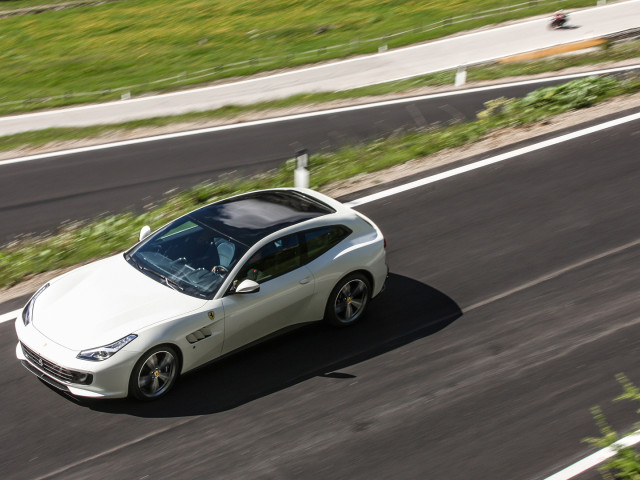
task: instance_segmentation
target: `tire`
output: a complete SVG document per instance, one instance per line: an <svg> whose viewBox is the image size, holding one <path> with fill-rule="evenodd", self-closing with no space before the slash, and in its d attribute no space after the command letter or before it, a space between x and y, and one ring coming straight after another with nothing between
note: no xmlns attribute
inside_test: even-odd
<svg viewBox="0 0 640 480"><path fill-rule="evenodd" d="M325 311L325 321L334 326L345 327L353 324L359 320L364 316L371 297L371 287L369 279L364 275L360 273L353 273L345 277L338 282L332 291L328 299Z"/></svg>
<svg viewBox="0 0 640 480"><path fill-rule="evenodd" d="M165 345L153 348L142 355L135 365L131 374L129 385L129 395L141 401L150 401L155 400L163 396L172 388L176 381L179 373L179 357L174 347Z"/></svg>

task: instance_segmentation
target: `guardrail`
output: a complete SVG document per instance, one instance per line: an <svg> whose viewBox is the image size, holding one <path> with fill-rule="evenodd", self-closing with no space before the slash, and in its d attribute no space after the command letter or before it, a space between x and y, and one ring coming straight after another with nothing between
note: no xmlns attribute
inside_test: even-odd
<svg viewBox="0 0 640 480"><path fill-rule="evenodd" d="M379 37L366 39L355 39L349 43L322 47L296 54L276 55L226 64L218 64L208 68L154 80L139 84L85 92L68 92L62 95L30 98L0 102L0 107L9 107L19 105L27 106L73 100L83 98L93 101L107 97L115 99L119 96L123 100L131 98L137 89L140 94L149 92L156 88L174 88L196 84L203 81L232 76L234 72L240 72L245 69L261 70L257 67L281 68L295 64L304 64L339 57L329 55L331 51L344 50L342 55L346 56L357 52L362 54L362 46L370 44L378 44L377 52L388 51L388 41L404 36L417 35L453 25L489 17L538 7L547 4L553 4L555 9L561 7L565 0L529 0L525 2L500 7L475 13L449 17L445 19L415 28L393 33ZM603 5L607 0L597 0L597 5ZM80 0L79 4L91 4L91 0L84 2Z"/></svg>

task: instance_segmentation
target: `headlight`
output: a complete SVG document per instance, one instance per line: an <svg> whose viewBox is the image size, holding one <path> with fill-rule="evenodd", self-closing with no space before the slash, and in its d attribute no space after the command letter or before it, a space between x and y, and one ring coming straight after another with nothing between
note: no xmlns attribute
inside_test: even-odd
<svg viewBox="0 0 640 480"><path fill-rule="evenodd" d="M27 326L32 321L32 317L34 305L37 298L43 291L51 285L48 283L43 286L33 295L24 308L22 313L22 317L24 325Z"/></svg>
<svg viewBox="0 0 640 480"><path fill-rule="evenodd" d="M105 346L81 351L76 357L80 359L92 361L102 361L109 358L137 337L135 334L131 334L110 344Z"/></svg>

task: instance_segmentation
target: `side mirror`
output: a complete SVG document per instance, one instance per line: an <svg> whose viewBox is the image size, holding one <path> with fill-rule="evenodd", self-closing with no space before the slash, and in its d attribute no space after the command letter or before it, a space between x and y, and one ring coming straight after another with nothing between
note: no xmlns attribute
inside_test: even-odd
<svg viewBox="0 0 640 480"><path fill-rule="evenodd" d="M146 225L142 227L142 228L139 235L139 241L141 241L150 235L151 231L151 228L147 225Z"/></svg>
<svg viewBox="0 0 640 480"><path fill-rule="evenodd" d="M256 282L252 280L246 279L240 283L236 288L234 294L246 294L258 292L260 289L260 285Z"/></svg>

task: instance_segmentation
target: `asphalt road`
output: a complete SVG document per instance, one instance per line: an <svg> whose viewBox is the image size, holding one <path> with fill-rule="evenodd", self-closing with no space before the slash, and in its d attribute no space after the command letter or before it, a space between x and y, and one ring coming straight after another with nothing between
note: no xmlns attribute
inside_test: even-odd
<svg viewBox="0 0 640 480"><path fill-rule="evenodd" d="M0 381L0 469L4 478L208 478L320 478L541 479L593 451L581 439L598 433L588 409L599 403L617 429L630 430L637 419L636 405L610 401L621 391L613 376L623 371L639 384L640 354L640 205L638 201L640 120L358 207L381 226L387 239L391 273L387 291L372 303L369 318L353 328L338 331L313 324L183 378L170 396L152 404L112 401L79 404L47 388L19 365L14 356L15 337L12 324L0 324L0 356L4 368Z"/></svg>
<svg viewBox="0 0 640 480"><path fill-rule="evenodd" d="M294 119L253 126L243 126L233 129L74 154L15 164L0 164L0 245L21 234L51 231L65 221L88 219L107 212L119 212L127 208L141 209L143 205L161 200L166 192L176 188L184 189L205 181L217 180L226 176L254 174L275 167L292 158L298 149L306 148L312 153L335 150L347 144L358 143L398 131L455 121L473 119L487 101L501 96L512 97L524 96L530 91L560 82L554 79L540 83L465 93L409 100L403 103Z"/></svg>

